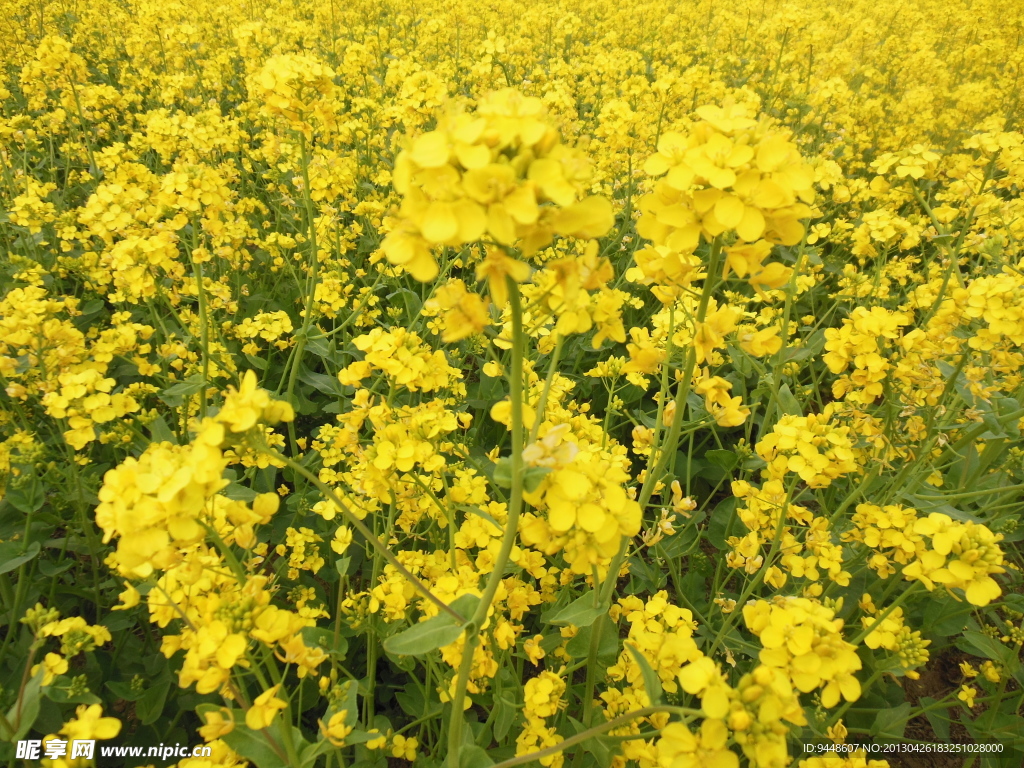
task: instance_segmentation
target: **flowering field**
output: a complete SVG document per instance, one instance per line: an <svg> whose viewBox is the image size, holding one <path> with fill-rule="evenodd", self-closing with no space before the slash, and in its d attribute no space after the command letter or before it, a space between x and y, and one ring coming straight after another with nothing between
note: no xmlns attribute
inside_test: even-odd
<svg viewBox="0 0 1024 768"><path fill-rule="evenodd" d="M13 766L167 766L166 758L73 756L69 743L93 740L102 748L208 743L212 756L181 759L181 768L512 768L740 768L1015 768L1024 762L1024 593L1021 576L1024 395L1024 136L1019 132L1024 82L1024 5L990 0L523 2L0 0L0 761Z"/></svg>

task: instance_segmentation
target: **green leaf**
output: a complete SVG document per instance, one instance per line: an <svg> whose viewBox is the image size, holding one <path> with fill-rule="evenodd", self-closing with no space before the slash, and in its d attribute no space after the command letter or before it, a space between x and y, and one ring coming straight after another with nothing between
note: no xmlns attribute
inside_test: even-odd
<svg viewBox="0 0 1024 768"><path fill-rule="evenodd" d="M419 295L406 288L402 288L387 295L387 304L394 307L400 303L405 307L405 317L414 318L419 314L422 302Z"/></svg>
<svg viewBox="0 0 1024 768"><path fill-rule="evenodd" d="M939 637L948 637L962 633L969 617L974 610L973 605L963 609L959 609L959 604L947 598L930 601L925 610L923 624L929 634Z"/></svg>
<svg viewBox="0 0 1024 768"><path fill-rule="evenodd" d="M526 468L523 478L523 485L525 490L530 493L534 492L543 480L545 476L551 472L553 468L547 467L542 467L532 466Z"/></svg>
<svg viewBox="0 0 1024 768"><path fill-rule="evenodd" d="M300 370L298 377L302 382L308 384L318 391L336 398L344 397L343 388L338 378L336 377L311 371L303 367Z"/></svg>
<svg viewBox="0 0 1024 768"><path fill-rule="evenodd" d="M446 614L434 617L423 622L417 623L407 630L386 639L383 644L387 652L396 655L418 656L455 642L462 633L462 626L455 624Z"/></svg>
<svg viewBox="0 0 1024 768"><path fill-rule="evenodd" d="M267 739L266 731L253 731L242 723L237 723L232 731L219 737L230 747L243 757L255 764L259 768L289 768L285 762L273 749ZM274 727L268 730L276 731L276 741L280 743L280 733L278 728Z"/></svg>
<svg viewBox="0 0 1024 768"><path fill-rule="evenodd" d="M505 488L511 488L512 484L512 476L511 459L508 457L498 459L495 463L493 475L493 479L496 485Z"/></svg>
<svg viewBox="0 0 1024 768"><path fill-rule="evenodd" d="M150 725L157 721L163 712L164 707L172 682L170 672L166 670L155 680L153 685L139 698L136 704L136 713L143 725Z"/></svg>
<svg viewBox="0 0 1024 768"><path fill-rule="evenodd" d="M334 748L329 740L324 739L308 745L304 748L299 756L299 764L301 768L313 768L321 755Z"/></svg>
<svg viewBox="0 0 1024 768"><path fill-rule="evenodd" d="M936 703L935 699L928 697L922 697L919 704L926 709L925 715L934 732L940 741L948 743L950 740L950 720L948 716L948 710L943 708L931 709L927 709Z"/></svg>
<svg viewBox="0 0 1024 768"><path fill-rule="evenodd" d="M124 682L106 681L105 686L110 690L120 699L126 701L136 701L146 694L144 691L135 690L130 683Z"/></svg>
<svg viewBox="0 0 1024 768"><path fill-rule="evenodd" d="M354 728L345 738L345 744L350 746L360 744L379 738L381 734L379 733L372 733Z"/></svg>
<svg viewBox="0 0 1024 768"><path fill-rule="evenodd" d="M737 347L731 345L727 345L730 360L738 373L745 378L754 374L754 366L750 356Z"/></svg>
<svg viewBox="0 0 1024 768"><path fill-rule="evenodd" d="M5 500L25 514L32 514L41 508L45 500L45 491L39 479L32 473L19 478L20 482L11 480L8 485Z"/></svg>
<svg viewBox="0 0 1024 768"><path fill-rule="evenodd" d="M662 698L662 688L660 679L658 675L653 669L646 658L633 643L626 643L625 646L641 670L642 679L645 691L650 701L650 706L657 706L661 704Z"/></svg>
<svg viewBox="0 0 1024 768"><path fill-rule="evenodd" d="M353 681L348 681L342 685L343 693L341 699L344 703L343 708L346 713L345 724L347 727L354 728L358 721L359 714L358 703L358 694L359 692L357 683Z"/></svg>
<svg viewBox="0 0 1024 768"><path fill-rule="evenodd" d="M133 611L124 610L126 611L112 612L103 617L100 624L106 627L113 633L121 631L138 625L137 616L132 615Z"/></svg>
<svg viewBox="0 0 1024 768"><path fill-rule="evenodd" d="M6 721L13 727L13 732L9 735L5 732L1 734L6 740L14 742L22 739L29 731L35 722L40 709L42 681L45 671L41 668L37 674L25 685L20 702L15 701L6 714Z"/></svg>
<svg viewBox="0 0 1024 768"><path fill-rule="evenodd" d="M336 362L334 353L333 344L330 339L322 335L315 336L311 333L307 338L305 346L305 350L320 358L333 362Z"/></svg>
<svg viewBox="0 0 1024 768"><path fill-rule="evenodd" d="M777 399L778 401L779 410L784 414L799 416L803 416L803 410L799 402L793 394L788 385L784 383L779 386Z"/></svg>
<svg viewBox="0 0 1024 768"><path fill-rule="evenodd" d="M425 621L420 622L401 632L386 639L383 644L384 649L390 654L402 656L419 656L452 643L462 634L463 626L459 624L448 613L441 613ZM464 595L452 602L451 607L465 617L471 616L480 599L475 595Z"/></svg>
<svg viewBox="0 0 1024 768"><path fill-rule="evenodd" d="M198 392L202 389L205 380L202 374L195 374L163 390L160 394L175 397L192 395Z"/></svg>
<svg viewBox="0 0 1024 768"><path fill-rule="evenodd" d="M783 350L781 360L783 362L802 361L815 356L823 350L826 342L824 329L819 329L803 340L802 346L798 347L788 346Z"/></svg>
<svg viewBox="0 0 1024 768"><path fill-rule="evenodd" d="M256 491L236 483L231 483L223 489L222 493L228 498L237 501L241 501L250 503L255 500L258 495Z"/></svg>
<svg viewBox="0 0 1024 768"><path fill-rule="evenodd" d="M395 699L405 713L415 718L440 716L443 710L443 704L433 695L433 691L428 691L429 699L424 697L424 693L417 682L410 682L400 691L395 694Z"/></svg>
<svg viewBox="0 0 1024 768"><path fill-rule="evenodd" d="M348 649L348 640L340 634L336 636L333 630L320 627L304 627L301 632L303 640L306 646L312 648L318 647L330 654L340 659L344 659Z"/></svg>
<svg viewBox="0 0 1024 768"><path fill-rule="evenodd" d="M1014 653L1000 642L980 632L972 630L966 630L962 635L960 640L956 643L957 647L964 651L978 656L982 658L1000 662L1012 670L1019 664Z"/></svg>
<svg viewBox="0 0 1024 768"><path fill-rule="evenodd" d="M894 708L879 710L870 732L872 736L879 740L886 741L897 741L902 740L911 707L910 702L905 702Z"/></svg>
<svg viewBox="0 0 1024 768"><path fill-rule="evenodd" d="M41 548L39 542L35 541L28 545L23 554L13 554L22 548L22 542L7 542L0 545L0 575L16 569L23 564L29 562L39 554Z"/></svg>
<svg viewBox="0 0 1024 768"><path fill-rule="evenodd" d="M91 693L83 693L72 695L68 695L67 689L60 686L66 686L70 684L70 679L65 676L61 676L56 679L52 685L45 688L45 696L51 701L60 704L85 704L90 705L102 703L102 699Z"/></svg>
<svg viewBox="0 0 1024 768"><path fill-rule="evenodd" d="M490 758L486 750L475 744L464 744L459 753L459 764L460 768L489 768L495 765L494 761Z"/></svg>
<svg viewBox="0 0 1024 768"><path fill-rule="evenodd" d="M717 449L706 451L705 456L706 460L728 472L732 470L739 462L739 458L734 451Z"/></svg>
<svg viewBox="0 0 1024 768"><path fill-rule="evenodd" d="M597 768L610 768L611 762L611 750L606 742L599 736L595 736L582 743L583 751L592 755L594 761L589 764L597 766ZM579 734L586 730L586 726L581 722L570 716L567 718L575 732L574 735Z"/></svg>
<svg viewBox="0 0 1024 768"><path fill-rule="evenodd" d="M545 622L558 626L567 626L572 625L578 628L588 627L601 616L606 615L610 607L608 603L602 603L595 605L595 590L587 590L582 596L546 618Z"/></svg>
<svg viewBox="0 0 1024 768"><path fill-rule="evenodd" d="M708 540L718 551L726 548L726 539L730 535L735 517L735 509L737 505L737 497L729 496L718 503L711 513L708 524Z"/></svg>
<svg viewBox="0 0 1024 768"><path fill-rule="evenodd" d="M151 422L148 427L150 433L151 441L155 443L168 442L173 444L177 444L177 438L167 423L163 416L159 416Z"/></svg>
<svg viewBox="0 0 1024 768"><path fill-rule="evenodd" d="M254 355L247 353L243 353L247 361L255 368L261 371L265 371L267 369L268 365L267 361Z"/></svg>
<svg viewBox="0 0 1024 768"><path fill-rule="evenodd" d="M499 742L503 741L508 734L515 720L518 710L515 703L505 693L494 696L494 708L493 733L495 740Z"/></svg>

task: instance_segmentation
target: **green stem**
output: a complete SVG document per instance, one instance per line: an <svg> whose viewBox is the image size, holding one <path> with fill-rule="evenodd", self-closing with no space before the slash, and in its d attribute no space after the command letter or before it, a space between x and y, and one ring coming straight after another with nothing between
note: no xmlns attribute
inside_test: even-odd
<svg viewBox="0 0 1024 768"><path fill-rule="evenodd" d="M306 284L302 324L296 336L296 343L287 385L286 399L294 405L294 393L305 347L313 315L313 304L318 275L318 251L315 208L311 196L309 170L309 152L305 135L300 133L299 138L301 154L301 171L303 182L303 200L307 220L310 255L309 265L310 269ZM294 426L289 424L289 437L293 453L297 453Z"/></svg>
<svg viewBox="0 0 1024 768"><path fill-rule="evenodd" d="M207 412L207 386L209 378L209 337L206 301L201 264L195 261L193 254L190 250L189 256L193 269L196 282L198 298L198 306L200 325L202 365L202 381L199 393L200 418L206 418ZM193 222L193 229L197 224Z"/></svg>
<svg viewBox="0 0 1024 768"><path fill-rule="evenodd" d="M508 282L512 325L512 353L509 374L511 406L511 466L512 484L504 533L499 552L474 615L465 626L465 641L452 706L452 717L448 737L448 766L458 768L464 723L463 708L474 651L479 641L480 632L499 586L517 537L523 490L523 459L524 437L523 414L523 381L525 336L523 332L522 308L518 285L510 278L506 278Z"/></svg>
<svg viewBox="0 0 1024 768"><path fill-rule="evenodd" d="M536 441L540 425L543 420L550 391L554 376L560 359L563 346L564 337L560 335L557 338L550 362L548 373L543 388L542 392L535 411L536 415L530 434L528 442L532 443Z"/></svg>
<svg viewBox="0 0 1024 768"><path fill-rule="evenodd" d="M696 363L696 349L691 346L687 353L683 371L677 387L674 417L664 444L652 446L645 478L637 500L642 509L646 507L669 460L674 454L678 445L683 422L684 412ZM716 238L712 243L706 276L695 319L695 328L705 320L712 293L719 281L720 261L722 246L720 238ZM600 588L600 604L609 604L628 550L629 539L624 537ZM592 628L591 645L588 654L588 679L597 666L596 652L600 645L603 622L596 622ZM593 707L592 696L588 696L584 702L584 723L589 722L590 713ZM663 410L664 398L659 409L659 425ZM671 350L671 332L667 347ZM666 359L665 370L670 362Z"/></svg>

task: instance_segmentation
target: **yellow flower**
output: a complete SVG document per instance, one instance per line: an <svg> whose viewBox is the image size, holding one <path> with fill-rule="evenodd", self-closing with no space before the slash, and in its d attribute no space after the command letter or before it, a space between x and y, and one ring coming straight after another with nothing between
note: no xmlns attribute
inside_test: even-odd
<svg viewBox="0 0 1024 768"><path fill-rule="evenodd" d="M139 593L130 582L124 581L125 589L119 596L121 604L112 607L112 610L127 610L132 608L139 604L141 598Z"/></svg>
<svg viewBox="0 0 1024 768"><path fill-rule="evenodd" d="M729 702L731 691L717 665L711 658L702 657L681 669L678 675L680 684L687 693L700 695L701 699L702 709L706 717L718 719L725 717L729 710Z"/></svg>
<svg viewBox="0 0 1024 768"><path fill-rule="evenodd" d="M326 725L322 720L318 720L319 727L323 736L328 739L333 746L338 747L344 746L344 739L352 732L352 727L346 725L346 720L348 714L346 710L341 710L330 717Z"/></svg>
<svg viewBox="0 0 1024 768"><path fill-rule="evenodd" d="M260 694L246 712L245 720L248 727L254 730L264 729L270 726L279 711L287 707L287 703L275 696L281 685L277 685Z"/></svg>
<svg viewBox="0 0 1024 768"><path fill-rule="evenodd" d="M198 729L199 734L208 742L218 739L227 734L232 732L235 724L231 710L224 707L218 709L205 712L203 716L205 724Z"/></svg>
<svg viewBox="0 0 1024 768"><path fill-rule="evenodd" d="M443 323L442 340L448 344L481 332L489 325L490 319L485 302L477 294L467 291L463 282L456 279L437 289L433 297L423 304L425 312L441 313Z"/></svg>
<svg viewBox="0 0 1024 768"><path fill-rule="evenodd" d="M729 732L722 720L709 718L704 720L698 733L694 735L684 723L670 723L662 729L657 744L658 766L665 768L739 768L739 757L727 748Z"/></svg>
<svg viewBox="0 0 1024 768"><path fill-rule="evenodd" d="M524 641L523 649L529 659L534 666L538 665L541 659L545 657L546 653L541 646L541 642L544 636L539 634Z"/></svg>
<svg viewBox="0 0 1024 768"><path fill-rule="evenodd" d="M418 740L414 737L406 737L397 733L392 740L391 752L393 757L412 762L416 760L417 754Z"/></svg>
<svg viewBox="0 0 1024 768"><path fill-rule="evenodd" d="M486 251L486 258L476 267L476 279L480 281L487 280L492 302L499 307L504 307L508 302L508 278L517 283L525 282L530 277L530 266L524 263L508 257L500 248L488 247Z"/></svg>
<svg viewBox="0 0 1024 768"><path fill-rule="evenodd" d="M47 653L43 661L39 664L34 665L30 671L31 676L35 676L40 668L44 669L43 685L48 686L52 683L56 676L63 674L68 670L69 666L67 660L58 654L54 653Z"/></svg>
<svg viewBox="0 0 1024 768"><path fill-rule="evenodd" d="M548 670L544 670L537 676L527 681L524 690L524 711L527 717L548 718L555 714L562 706L561 697L565 690L566 686L565 680Z"/></svg>
<svg viewBox="0 0 1024 768"><path fill-rule="evenodd" d="M379 729L375 728L367 730L367 734L377 734L375 737L365 742L366 749L375 750L383 748L386 744L387 738L385 734L380 734Z"/></svg>
<svg viewBox="0 0 1024 768"><path fill-rule="evenodd" d="M102 717L102 707L99 703L92 705L79 705L76 710L76 718L68 722L61 728L60 733L66 735L69 740L110 739L118 735L121 729L121 722L116 717Z"/></svg>
<svg viewBox="0 0 1024 768"><path fill-rule="evenodd" d="M978 692L978 689L972 686L963 685L958 693L957 698L965 703L968 708L973 708L975 704L975 698Z"/></svg>

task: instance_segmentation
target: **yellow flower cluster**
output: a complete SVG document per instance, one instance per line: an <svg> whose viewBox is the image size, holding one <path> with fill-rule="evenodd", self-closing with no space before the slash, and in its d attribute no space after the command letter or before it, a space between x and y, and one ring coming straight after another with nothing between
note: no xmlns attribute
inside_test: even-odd
<svg viewBox="0 0 1024 768"><path fill-rule="evenodd" d="M845 540L863 543L873 551L867 562L883 579L895 572L892 562L903 565L901 572L906 580L919 580L931 591L937 583L952 589L962 589L971 605L985 606L997 598L1003 592L992 576L1003 572L1004 554L998 543L1004 538L985 526L972 521L960 522L942 513L932 513L925 517L919 517L916 510L898 505L879 506L859 503L852 519L856 528L842 535Z"/></svg>
<svg viewBox="0 0 1024 768"><path fill-rule="evenodd" d="M755 447L757 454L767 462L765 473L770 479L781 479L790 473L796 474L812 488L826 487L838 478L857 470L857 456L850 435L850 426L837 426L832 420L833 409L827 407L821 415L811 414L807 416L784 415L773 427L771 432L760 440Z"/></svg>
<svg viewBox="0 0 1024 768"><path fill-rule="evenodd" d="M292 406L280 401L272 401L264 390L256 390L256 376L251 371L246 374L239 390L229 395L217 416L205 422L195 440L185 447L153 442L139 458L129 457L118 467L106 472L95 519L104 533L104 542L118 538L117 549L108 562L125 576L144 579L156 570L166 570L180 558L181 550L205 539L208 526L225 521L242 529L242 540L250 539L253 522L266 522L277 509L276 496L268 496L252 507L217 494L230 482L221 476L228 463L220 449L229 433L245 433L262 421L272 423L293 418Z"/></svg>
<svg viewBox="0 0 1024 768"><path fill-rule="evenodd" d="M706 718L702 724L700 734L694 735L671 724L664 729L658 747L660 756L667 750L680 751L691 760L698 758L702 749L710 748L714 754L705 756L723 760L734 765L740 765L734 753L724 749L726 739L731 735L752 765L758 768L782 768L789 765L787 738L791 725L807 725L806 719L793 686L784 670L775 669L770 665L760 665L742 677L735 688L730 685L717 664L706 656L683 668L680 674L680 682L686 691L700 696L702 712ZM714 745L707 743L707 736L714 734Z"/></svg>
<svg viewBox="0 0 1024 768"><path fill-rule="evenodd" d="M897 608L883 618L875 618L866 615L861 619L865 629L871 629L864 639L865 645L873 649L882 648L894 654L907 677L918 679L919 675L914 669L925 665L929 659L927 648L931 641L923 639L920 631L913 631L906 624L902 608ZM866 595L862 602L871 604L870 595Z"/></svg>
<svg viewBox="0 0 1024 768"><path fill-rule="evenodd" d="M267 59L262 68L249 79L250 92L262 106L261 111L270 116L282 118L291 127L311 137L314 126L321 128L331 128L335 123L340 105L337 101L337 88L333 82L335 74L331 68L311 56L302 54L278 54Z"/></svg>
<svg viewBox="0 0 1024 768"><path fill-rule="evenodd" d="M817 756L800 760L798 768L889 768L889 763L885 760L868 759L866 751L858 749L846 754L833 753L822 756Z"/></svg>
<svg viewBox="0 0 1024 768"><path fill-rule="evenodd" d="M841 698L853 702L861 696L861 685L854 673L862 666L855 647L842 638L843 620L834 618L834 612L825 606L805 598L786 597L772 602L760 600L743 607L743 618L749 630L759 638L763 647L759 657L764 665L784 671L797 689L806 693L820 688L822 706L833 708Z"/></svg>
<svg viewBox="0 0 1024 768"><path fill-rule="evenodd" d="M339 373L339 380L344 385L355 386L375 370L382 371L394 384L412 391L431 391L451 387L462 375L448 363L443 350L431 351L418 335L400 327L387 332L379 327L353 339L354 346L364 354L364 359L351 364Z"/></svg>
<svg viewBox="0 0 1024 768"><path fill-rule="evenodd" d="M646 601L636 596L621 598L611 612L614 618L622 617L629 625L627 642L641 653L659 677L663 690L672 693L678 690L676 679L682 666L702 657L692 636L697 627L691 611L669 603L667 591L659 591ZM627 648L620 653L617 663L608 669L609 678L614 681L623 681L640 695L643 690L642 671Z"/></svg>
<svg viewBox="0 0 1024 768"><path fill-rule="evenodd" d="M419 281L433 280L439 270L431 250L440 245L459 247L488 237L501 246L519 245L528 256L549 244L554 235L588 238L603 236L613 224L612 207L604 197L583 195L592 174L589 162L581 152L561 144L557 131L548 124L542 100L508 88L481 98L475 113L455 112L443 116L437 128L414 138L395 160L394 187L403 198L396 225L381 247L391 262L403 266Z"/></svg>
<svg viewBox="0 0 1024 768"><path fill-rule="evenodd" d="M525 755L556 745L560 740L555 729L547 726L545 720L553 716L566 705L562 698L567 684L563 678L545 669L539 676L529 679L524 687L524 703L523 712L526 722L525 727L516 740L516 755ZM562 753L558 753L537 760L540 764L552 768L560 768L563 764Z"/></svg>
<svg viewBox="0 0 1024 768"><path fill-rule="evenodd" d="M836 380L832 388L834 395L856 403L870 404L882 395L890 364L880 353L880 340L893 340L898 338L902 327L910 322L909 316L887 310L881 307L856 307L849 318L844 318L840 328L829 328L825 330L825 353L823 360L833 374L842 374L852 366L853 372Z"/></svg>
<svg viewBox="0 0 1024 768"><path fill-rule="evenodd" d="M779 263L763 264L773 244L796 245L805 232L800 220L811 215L813 172L784 132L752 119L742 105L698 107L699 120L687 135L666 131L658 141L658 152L645 162L644 172L657 180L652 191L637 203L643 214L637 224L637 232L654 243L636 256L644 283L658 285L657 297L665 301L698 276L692 255L703 238L709 241L732 231L743 244L730 248L727 266L754 285L776 288L788 282L790 270Z"/></svg>
<svg viewBox="0 0 1024 768"><path fill-rule="evenodd" d="M243 353L255 355L259 354L260 348L254 340L258 338L268 342L274 342L274 346L278 349L287 349L291 342L281 338L288 335L293 331L293 325L287 313L282 311L275 312L260 312L251 318L245 318L239 323L230 325L224 330L229 330L237 339L249 341L242 348Z"/></svg>
<svg viewBox="0 0 1024 768"><path fill-rule="evenodd" d="M596 447L574 451L571 459L554 467L543 478L537 488L524 494L524 499L545 515L525 514L522 526L522 541L549 556L561 551L574 572L587 575L596 567L602 574L619 548L623 536L632 537L640 531L641 513L639 505L629 496L624 485L630 480L620 461ZM561 436L560 443L568 438Z"/></svg>

